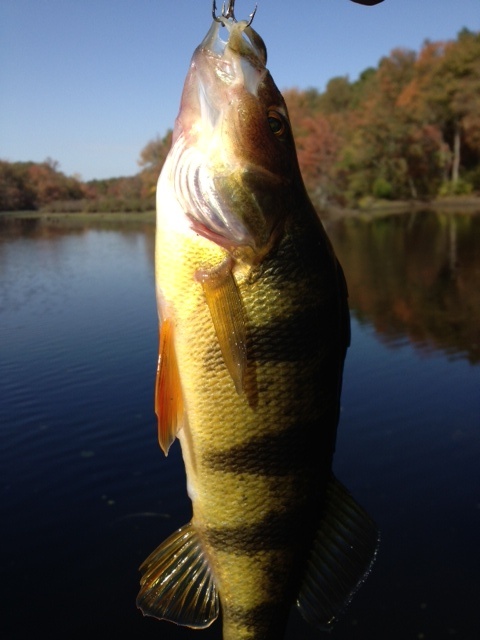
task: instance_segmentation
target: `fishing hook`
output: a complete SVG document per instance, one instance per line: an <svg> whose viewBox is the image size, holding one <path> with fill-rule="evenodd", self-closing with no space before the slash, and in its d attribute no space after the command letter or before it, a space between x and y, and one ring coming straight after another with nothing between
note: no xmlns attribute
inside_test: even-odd
<svg viewBox="0 0 480 640"><path fill-rule="evenodd" d="M237 22L234 12L234 8L235 0L228 0L228 4L225 9L225 2L223 3L221 13L218 17L216 11L216 0L213 0L212 13L213 19L218 22L222 23L222 17L226 19L230 19L235 22ZM258 6L256 4L254 11L250 14L248 22L246 26L249 27L252 23L256 13Z"/></svg>

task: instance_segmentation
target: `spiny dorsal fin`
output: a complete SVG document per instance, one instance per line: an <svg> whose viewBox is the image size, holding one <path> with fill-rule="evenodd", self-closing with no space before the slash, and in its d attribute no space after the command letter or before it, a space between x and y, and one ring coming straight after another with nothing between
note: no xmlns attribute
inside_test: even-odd
<svg viewBox="0 0 480 640"><path fill-rule="evenodd" d="M216 588L198 536L192 524L188 523L173 534L148 557L140 567L142 573L141 588L136 601L137 606L145 615L167 620L181 625L199 629L208 627L219 615L219 603Z"/></svg>
<svg viewBox="0 0 480 640"><path fill-rule="evenodd" d="M158 438L160 446L166 455L178 432L182 428L184 419L184 411L183 400L177 361L173 339L173 323L170 318L166 318L161 322L159 342L159 352L155 391L155 410L158 420Z"/></svg>
<svg viewBox="0 0 480 640"><path fill-rule="evenodd" d="M375 524L368 515L353 499L346 489L333 476L327 488L325 513L316 535L297 602L300 611L305 620L315 626L329 629L348 604L356 591L367 577L375 558L379 541L379 534Z"/></svg>
<svg viewBox="0 0 480 640"><path fill-rule="evenodd" d="M232 270L232 261L228 259L219 266L213 269L198 270L196 277L202 285L224 361L239 394L243 392L243 382L247 363L246 342L246 324L242 300Z"/></svg>

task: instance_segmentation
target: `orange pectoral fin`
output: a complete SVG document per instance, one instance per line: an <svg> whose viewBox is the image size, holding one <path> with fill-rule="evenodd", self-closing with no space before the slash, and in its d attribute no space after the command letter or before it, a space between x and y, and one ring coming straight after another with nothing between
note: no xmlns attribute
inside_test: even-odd
<svg viewBox="0 0 480 640"><path fill-rule="evenodd" d="M161 324L159 342L159 353L155 392L155 409L158 419L158 438L160 446L166 456L178 432L183 427L184 413L183 400L177 361L173 340L173 324L170 318L165 318Z"/></svg>

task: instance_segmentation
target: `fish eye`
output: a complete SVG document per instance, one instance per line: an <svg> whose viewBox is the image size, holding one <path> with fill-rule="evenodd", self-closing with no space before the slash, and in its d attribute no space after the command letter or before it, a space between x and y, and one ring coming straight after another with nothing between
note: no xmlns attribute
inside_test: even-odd
<svg viewBox="0 0 480 640"><path fill-rule="evenodd" d="M271 130L275 136L280 137L285 133L286 129L286 125L283 116L274 110L269 110L267 116L269 126Z"/></svg>

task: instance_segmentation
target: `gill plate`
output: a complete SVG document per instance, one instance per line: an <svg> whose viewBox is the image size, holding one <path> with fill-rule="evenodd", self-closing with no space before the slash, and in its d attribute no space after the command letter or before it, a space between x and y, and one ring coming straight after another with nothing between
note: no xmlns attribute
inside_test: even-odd
<svg viewBox="0 0 480 640"><path fill-rule="evenodd" d="M173 170L173 183L176 196L196 231L222 245L230 246L249 244L251 240L250 233L246 227L235 213L231 211L225 199L219 194L217 181L221 176L215 177L204 154L194 147L188 147L183 136L180 136L173 150L172 166Z"/></svg>

